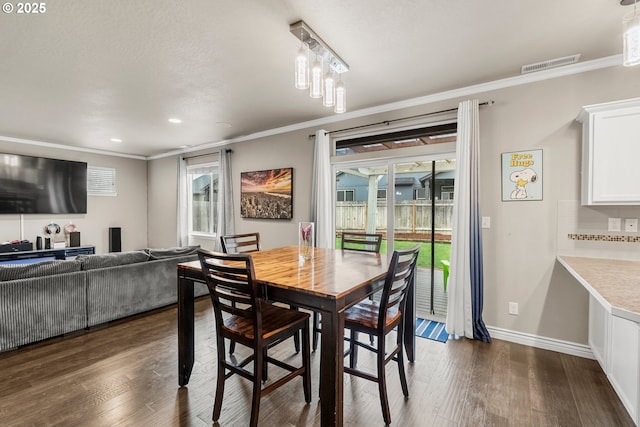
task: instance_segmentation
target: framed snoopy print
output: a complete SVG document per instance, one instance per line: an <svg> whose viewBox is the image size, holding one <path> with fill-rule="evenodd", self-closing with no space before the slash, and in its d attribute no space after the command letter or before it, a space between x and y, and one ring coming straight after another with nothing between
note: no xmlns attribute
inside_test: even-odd
<svg viewBox="0 0 640 427"><path fill-rule="evenodd" d="M502 153L502 201L530 201L543 199L543 149L536 150Z"/></svg>

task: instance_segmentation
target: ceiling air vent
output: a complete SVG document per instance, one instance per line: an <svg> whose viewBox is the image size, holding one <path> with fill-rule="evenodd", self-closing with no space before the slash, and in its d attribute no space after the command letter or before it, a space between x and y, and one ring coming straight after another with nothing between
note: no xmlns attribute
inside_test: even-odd
<svg viewBox="0 0 640 427"><path fill-rule="evenodd" d="M577 54L569 56L548 60L523 66L522 65L521 74L523 74L541 71L552 68L573 64L579 61L580 54Z"/></svg>

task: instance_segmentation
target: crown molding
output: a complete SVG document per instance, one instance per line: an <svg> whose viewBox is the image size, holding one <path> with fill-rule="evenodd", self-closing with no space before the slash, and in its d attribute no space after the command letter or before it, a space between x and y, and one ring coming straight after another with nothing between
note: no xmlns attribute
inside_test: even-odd
<svg viewBox="0 0 640 427"><path fill-rule="evenodd" d="M10 137L4 136L0 136L0 141L12 142L14 143L38 146L63 150L68 151L84 152L93 154L113 156L141 160L148 160L148 157L144 156L100 150L81 147L70 146L66 145L47 142L34 140Z"/></svg>

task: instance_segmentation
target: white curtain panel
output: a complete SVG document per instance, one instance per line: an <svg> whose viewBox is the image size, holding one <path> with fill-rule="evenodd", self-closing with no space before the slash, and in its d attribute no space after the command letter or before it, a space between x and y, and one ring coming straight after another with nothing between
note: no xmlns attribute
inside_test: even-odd
<svg viewBox="0 0 640 427"><path fill-rule="evenodd" d="M177 217L177 246L180 247L186 246L189 244L188 240L189 236L188 229L188 197L187 168L187 160L180 156L178 160L177 187Z"/></svg>
<svg viewBox="0 0 640 427"><path fill-rule="evenodd" d="M235 234L234 219L233 186L231 166L231 156L232 150L228 149L221 149L219 156L219 169L218 202L218 219L216 233L217 237L214 244L214 250L221 252L222 248L219 236Z"/></svg>
<svg viewBox="0 0 640 427"><path fill-rule="evenodd" d="M471 235L470 219L472 198L471 175L475 170L472 166L472 154L474 145L479 145L479 127L478 123L479 107L478 100L469 100L460 103L458 109L458 123L457 136L454 202L452 217L452 234L450 268L450 275L448 281L448 302L446 324L446 330L451 335L473 338L473 328L471 286L471 251L470 247Z"/></svg>
<svg viewBox="0 0 640 427"><path fill-rule="evenodd" d="M317 130L315 137L315 145L313 169L311 219L315 223L316 239L316 246L324 248L333 248L335 244L333 217L333 183L336 179L331 176L330 151L330 138L324 130Z"/></svg>

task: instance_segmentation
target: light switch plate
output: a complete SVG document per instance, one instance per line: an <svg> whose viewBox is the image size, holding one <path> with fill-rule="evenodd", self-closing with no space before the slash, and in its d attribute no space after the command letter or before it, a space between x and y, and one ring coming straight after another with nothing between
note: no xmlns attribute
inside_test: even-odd
<svg viewBox="0 0 640 427"><path fill-rule="evenodd" d="M486 216L483 216L482 219L481 227L484 229L489 229L491 226L491 222L490 217Z"/></svg>
<svg viewBox="0 0 640 427"><path fill-rule="evenodd" d="M625 232L630 232L634 233L638 231L638 219L636 218L626 218L624 222L625 222Z"/></svg>

